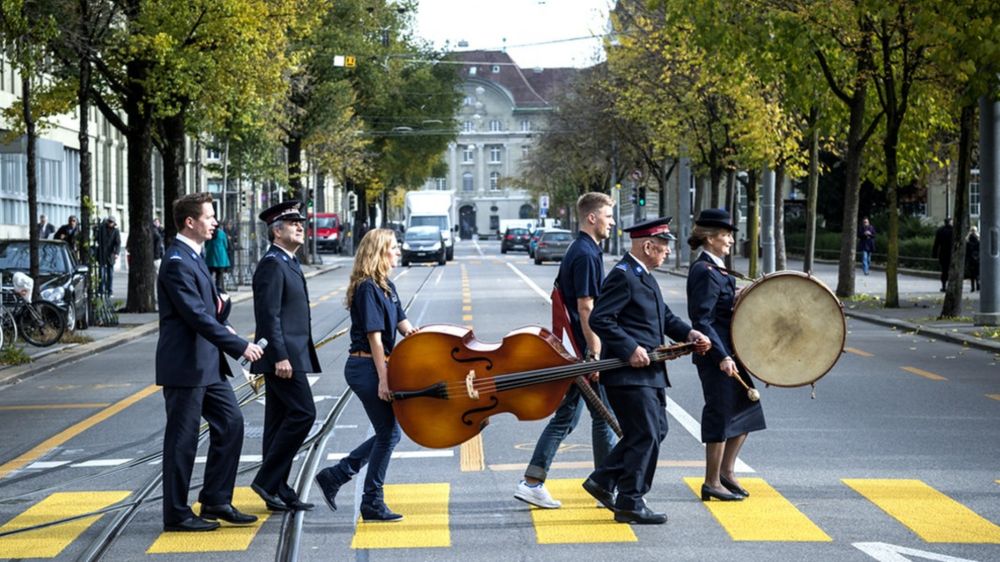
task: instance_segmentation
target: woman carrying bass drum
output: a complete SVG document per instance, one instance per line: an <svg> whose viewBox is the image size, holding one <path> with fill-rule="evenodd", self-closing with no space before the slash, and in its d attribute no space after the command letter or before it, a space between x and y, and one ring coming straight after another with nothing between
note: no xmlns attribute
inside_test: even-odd
<svg viewBox="0 0 1000 562"><path fill-rule="evenodd" d="M688 313L693 328L705 334L712 341L712 348L707 354L694 357L705 399L701 422L702 440L706 445L706 471L701 493L702 500L739 501L750 495L739 483L734 472L736 460L749 432L765 429L766 425L760 403L751 399L744 387L753 388L753 383L749 376L741 373L731 346L730 328L736 297L735 278L724 268L723 261L733 245L733 232L737 230L726 211L721 209L706 209L699 214L688 242L692 250L702 250L691 266L687 282ZM741 379L743 385L738 384L729 377Z"/></svg>

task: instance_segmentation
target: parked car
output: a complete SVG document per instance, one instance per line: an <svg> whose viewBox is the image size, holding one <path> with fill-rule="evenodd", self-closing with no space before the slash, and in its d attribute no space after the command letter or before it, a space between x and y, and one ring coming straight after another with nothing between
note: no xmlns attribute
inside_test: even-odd
<svg viewBox="0 0 1000 562"><path fill-rule="evenodd" d="M64 241L48 240L39 240L39 276L35 280L40 297L58 306L65 314L67 331L87 327L86 277L88 273L88 266L78 264L68 245ZM5 289L10 286L13 274L18 271L28 273L30 268L30 254L29 241L25 239L0 240L0 278Z"/></svg>
<svg viewBox="0 0 1000 562"><path fill-rule="evenodd" d="M339 253L340 249L342 229L342 225L337 214L333 213L319 213L315 215L316 241L317 251L330 251L334 253ZM313 225L311 222L308 226L310 237L313 232Z"/></svg>
<svg viewBox="0 0 1000 562"><path fill-rule="evenodd" d="M505 233L501 242L501 253L505 254L507 251L519 248L528 252L531 232L526 228L508 228Z"/></svg>
<svg viewBox="0 0 1000 562"><path fill-rule="evenodd" d="M561 261L565 255L568 248L574 240L573 233L567 230L557 229L549 229L544 232L539 239L537 247L534 254L534 264L539 265L544 261Z"/></svg>
<svg viewBox="0 0 1000 562"><path fill-rule="evenodd" d="M538 240L543 233L545 232L545 228L539 227L533 231L529 240L529 246L528 251L529 257L534 257L534 253L537 246Z"/></svg>
<svg viewBox="0 0 1000 562"><path fill-rule="evenodd" d="M412 262L436 262L440 265L446 265L446 246L443 233L438 226L412 226L405 232L403 240L401 261L403 266L407 266Z"/></svg>

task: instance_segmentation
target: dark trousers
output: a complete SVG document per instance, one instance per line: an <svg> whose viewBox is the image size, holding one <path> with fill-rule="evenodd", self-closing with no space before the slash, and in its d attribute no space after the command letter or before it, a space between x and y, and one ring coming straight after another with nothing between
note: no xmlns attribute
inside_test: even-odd
<svg viewBox="0 0 1000 562"><path fill-rule="evenodd" d="M367 463L368 467L365 479L362 505L377 508L384 503L383 487L389 462L393 449L400 439L401 433L390 403L382 400L378 396L378 376L372 358L348 357L345 369L345 377L349 386L360 400L373 427L375 435L363 442L335 465L334 471L341 482L345 482L358 473Z"/></svg>
<svg viewBox="0 0 1000 562"><path fill-rule="evenodd" d="M949 275L950 261L950 255L948 258L939 258L940 274L940 278L943 290L944 288L945 290Z"/></svg>
<svg viewBox="0 0 1000 562"><path fill-rule="evenodd" d="M99 264L99 280L98 293L109 296L112 294L112 288L114 268L114 262L108 264Z"/></svg>
<svg viewBox="0 0 1000 562"><path fill-rule="evenodd" d="M163 447L163 517L165 525L176 524L194 515L188 504L188 492L197 450L200 418L204 417L209 424L210 442L204 476L204 484L199 495L199 501L204 505L227 505L231 503L242 446L244 431L243 417L229 381L221 380L206 387L177 387L167 386L163 388L166 410L166 422Z"/></svg>
<svg viewBox="0 0 1000 562"><path fill-rule="evenodd" d="M666 436L668 430L665 406L665 389L639 386L607 386L606 390L609 401L623 431L623 437L615 446L602 464L589 477L607 490L617 489L616 508L631 511L640 509L644 505L643 496L650 490L655 472L661 443Z"/></svg>
<svg viewBox="0 0 1000 562"><path fill-rule="evenodd" d="M308 435L316 417L316 411L312 393L305 373L297 372L289 379L279 378L272 373L266 374L266 395L262 455L262 464L254 480L256 484L271 494L277 494L283 498L292 498L297 496L287 483L294 457Z"/></svg>

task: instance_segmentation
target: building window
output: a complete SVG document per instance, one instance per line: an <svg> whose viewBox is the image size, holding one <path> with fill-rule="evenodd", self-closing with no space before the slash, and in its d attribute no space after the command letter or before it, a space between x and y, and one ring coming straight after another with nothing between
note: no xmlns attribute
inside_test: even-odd
<svg viewBox="0 0 1000 562"><path fill-rule="evenodd" d="M499 191L500 189L499 182L500 176L499 172L490 172L489 179L490 191Z"/></svg>
<svg viewBox="0 0 1000 562"><path fill-rule="evenodd" d="M491 120L489 124L489 132L498 132L502 131L502 122L499 120Z"/></svg>
<svg viewBox="0 0 1000 562"><path fill-rule="evenodd" d="M462 162L466 164L474 163L474 147L470 145L463 148L462 157Z"/></svg>
<svg viewBox="0 0 1000 562"><path fill-rule="evenodd" d="M521 131L524 132L530 132L531 130L531 121L527 119L521 121Z"/></svg>
<svg viewBox="0 0 1000 562"><path fill-rule="evenodd" d="M474 101L473 97L471 96L465 96L463 101L463 105L465 106L469 106L473 105Z"/></svg>
<svg viewBox="0 0 1000 562"><path fill-rule="evenodd" d="M969 201L970 215L976 217L980 216L981 195L980 186L980 171L976 169L977 170L971 170L971 174L969 186Z"/></svg>
<svg viewBox="0 0 1000 562"><path fill-rule="evenodd" d="M217 161L221 160L222 155L220 150L214 147L210 147L206 149L206 160L212 160Z"/></svg>
<svg viewBox="0 0 1000 562"><path fill-rule="evenodd" d="M489 147L489 162L492 164L497 164L501 163L501 146L497 145L494 145Z"/></svg>
<svg viewBox="0 0 1000 562"><path fill-rule="evenodd" d="M469 68L468 74L471 76L476 76L476 72L477 68L474 66L473 66Z"/></svg>
<svg viewBox="0 0 1000 562"><path fill-rule="evenodd" d="M522 160L527 160L530 154L530 150L528 145L522 145L521 149L522 155L521 153Z"/></svg>
<svg viewBox="0 0 1000 562"><path fill-rule="evenodd" d="M447 184L447 178L443 177L434 178L435 186L436 190L444 191L448 189Z"/></svg>
<svg viewBox="0 0 1000 562"><path fill-rule="evenodd" d="M500 65L493 65L491 71L492 69L492 73L496 74L500 72Z"/></svg>
<svg viewBox="0 0 1000 562"><path fill-rule="evenodd" d="M470 133L470 132L474 132L474 125L472 121L464 121L463 126L463 132Z"/></svg>
<svg viewBox="0 0 1000 562"><path fill-rule="evenodd" d="M474 187L473 174L470 172L464 172L462 179L463 191L468 192L474 191Z"/></svg>

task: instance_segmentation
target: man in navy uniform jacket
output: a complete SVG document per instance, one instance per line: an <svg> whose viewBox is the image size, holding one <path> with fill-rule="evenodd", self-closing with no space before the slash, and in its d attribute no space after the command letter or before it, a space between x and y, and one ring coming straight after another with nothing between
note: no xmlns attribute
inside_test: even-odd
<svg viewBox="0 0 1000 562"><path fill-rule="evenodd" d="M664 343L663 334L676 341L696 342L699 353L710 349L710 340L671 312L664 302L659 286L652 273L670 253L669 242L675 239L669 231L669 217L644 222L625 229L632 238L630 251L611 271L605 279L588 323L602 343L602 357L628 360L630 366L602 372L600 381L606 388L608 398L623 431L623 437L584 483L583 488L612 511L617 522L648 524L664 524L668 516L653 511L646 506L643 496L650 490L658 458L660 444L667 434L665 388L670 385L664 363L650 363L648 352ZM609 491L617 489L616 499Z"/></svg>
<svg viewBox="0 0 1000 562"><path fill-rule="evenodd" d="M306 373L317 373L321 371L311 332L311 317L307 285L295 253L304 242L304 217L299 213L299 201L286 201L263 211L258 217L268 224L268 234L273 244L257 266L253 280L254 307L256 323L256 336L269 341L263 357L252 365L251 372L265 374L266 394L263 442L263 461L251 487L260 495L269 509L277 511L312 509L313 505L302 501L287 482L294 456L308 435L316 416L315 404Z"/></svg>
<svg viewBox="0 0 1000 562"><path fill-rule="evenodd" d="M166 405L166 422L163 447L163 518L165 531L208 531L219 527L218 519L238 524L253 523L258 518L239 512L231 504L243 438L243 417L227 377L232 375L223 353L253 361L263 355L260 347L239 337L227 323L228 303L220 296L201 256L202 244L211 238L217 224L210 194L198 193L184 196L173 203L173 213L178 232L176 239L166 252L158 276L157 287L160 323L156 357L156 383L162 386ZM210 445L205 468L204 485L199 495L201 517L195 516L188 504L188 491L198 445L199 421L205 417L210 429Z"/></svg>

